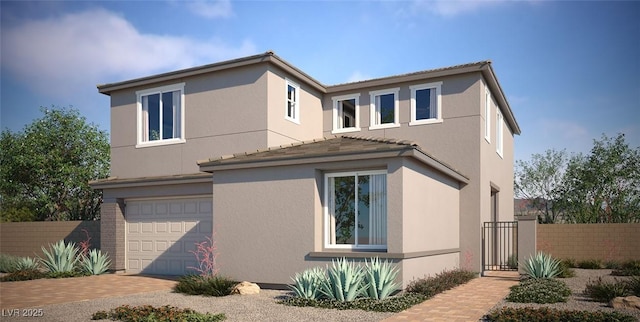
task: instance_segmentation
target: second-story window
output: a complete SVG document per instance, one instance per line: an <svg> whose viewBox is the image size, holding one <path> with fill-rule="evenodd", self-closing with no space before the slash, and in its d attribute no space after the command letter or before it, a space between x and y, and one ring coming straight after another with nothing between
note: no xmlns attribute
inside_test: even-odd
<svg viewBox="0 0 640 322"><path fill-rule="evenodd" d="M390 89L370 92L371 108L370 106L371 119L370 128L374 129L378 128L399 127L399 119L398 96L399 88Z"/></svg>
<svg viewBox="0 0 640 322"><path fill-rule="evenodd" d="M287 79L286 82L286 96L287 94L286 113L285 118L298 124L300 119L299 114L299 94L300 90L300 86L291 81Z"/></svg>
<svg viewBox="0 0 640 322"><path fill-rule="evenodd" d="M490 133L491 129L490 127L491 121L490 123L491 117L490 118L491 112L491 100L492 102L490 91L488 87L486 87L485 90L485 119L484 126L485 136L485 140L490 143L490 137L491 137Z"/></svg>
<svg viewBox="0 0 640 322"><path fill-rule="evenodd" d="M138 146L144 146L184 142L184 125L183 127L184 113L183 101L184 93L184 83L171 85L138 91L136 92L138 109Z"/></svg>
<svg viewBox="0 0 640 322"><path fill-rule="evenodd" d="M442 122L441 103L441 88L442 82L437 82L433 83L410 86L411 94L411 120L410 125L415 125Z"/></svg>
<svg viewBox="0 0 640 322"><path fill-rule="evenodd" d="M353 94L349 95L345 95L332 98L333 104L333 133L337 133L355 131L359 131L359 98L360 94Z"/></svg>
<svg viewBox="0 0 640 322"><path fill-rule="evenodd" d="M496 110L496 116L497 114L496 121L496 151L500 157L503 157L503 118L502 114L499 109L498 107Z"/></svg>

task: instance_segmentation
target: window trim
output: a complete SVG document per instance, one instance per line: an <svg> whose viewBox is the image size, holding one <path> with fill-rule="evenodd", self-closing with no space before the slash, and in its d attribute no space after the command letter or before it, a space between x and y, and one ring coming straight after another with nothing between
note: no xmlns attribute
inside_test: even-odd
<svg viewBox="0 0 640 322"><path fill-rule="evenodd" d="M324 174L324 180L323 217L324 215L323 221L324 225L323 230L323 241L324 249L362 250L377 250L386 252L388 248L388 215L387 218L387 231L386 235L387 241L387 245L362 245L340 244L330 244L330 229L329 198L329 178L331 177L365 175L380 175L384 174L388 179L388 172L385 170L364 170L362 171L328 172ZM388 180L385 188L388 196ZM387 207L387 215L388 213L388 205ZM388 204L388 198L387 200L387 206Z"/></svg>
<svg viewBox="0 0 640 322"><path fill-rule="evenodd" d="M496 151L498 155L502 158L503 158L503 145L504 137L503 138L504 130L503 132L504 125L503 127L504 120L502 114L499 109L496 109Z"/></svg>
<svg viewBox="0 0 640 322"><path fill-rule="evenodd" d="M360 125L360 111L360 102L359 104L360 93L351 94L343 95L332 97L333 107L333 127L332 134L341 133L353 132L361 130ZM356 100L355 101L355 126L347 128L338 128L338 119L339 113L338 102L352 99Z"/></svg>
<svg viewBox="0 0 640 322"><path fill-rule="evenodd" d="M399 87L394 88L372 91L369 92L370 96L370 124L369 129L373 130L378 129L382 129L398 127L400 126L399 117ZM394 123L376 124L376 117L378 113L376 109L375 98L382 95L386 95L389 94L394 94Z"/></svg>
<svg viewBox="0 0 640 322"><path fill-rule="evenodd" d="M136 148L139 148L157 146L184 143L186 142L185 135L185 95L184 91L185 83L184 82L162 86L136 91L136 137ZM143 141L143 137L142 133L143 129L143 114L142 97L156 94L160 94L175 91L180 91L180 106L179 137L177 138L153 140L154 141Z"/></svg>
<svg viewBox="0 0 640 322"><path fill-rule="evenodd" d="M300 125L300 85L293 81L285 77L285 119ZM295 90L294 101L293 116L288 116L288 103L289 105L288 90L289 86L293 86Z"/></svg>
<svg viewBox="0 0 640 322"><path fill-rule="evenodd" d="M442 115L441 98L441 91L442 81L438 82L435 82L410 86L409 87L411 91L411 120L409 124L410 126L427 124L442 123L443 121ZM437 118L432 118L420 120L417 120L416 101L416 92L419 90L423 90L426 89L435 89L436 100Z"/></svg>
<svg viewBox="0 0 640 322"><path fill-rule="evenodd" d="M485 115L485 120L484 124L485 136L484 135L485 140L489 143L491 143L491 112L492 100L490 91L487 85L485 88L485 109L484 107Z"/></svg>

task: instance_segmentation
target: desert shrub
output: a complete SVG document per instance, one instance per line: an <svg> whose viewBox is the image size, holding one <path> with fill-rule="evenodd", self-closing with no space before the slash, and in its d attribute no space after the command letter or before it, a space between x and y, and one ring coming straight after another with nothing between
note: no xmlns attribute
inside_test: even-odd
<svg viewBox="0 0 640 322"><path fill-rule="evenodd" d="M640 297L640 276L632 276L627 282L628 289L631 294L632 295Z"/></svg>
<svg viewBox="0 0 640 322"><path fill-rule="evenodd" d="M39 258L43 266L51 273L61 273L74 272L80 259L78 255L79 249L72 241L67 244L62 240L54 244L50 244L49 250L42 246L42 250L45 256L44 258Z"/></svg>
<svg viewBox="0 0 640 322"><path fill-rule="evenodd" d="M87 251L85 255L81 255L81 260L80 265L82 272L83 272L89 275L99 275L105 273L108 269L111 262L107 254L103 253L99 250L93 249L94 250Z"/></svg>
<svg viewBox="0 0 640 322"><path fill-rule="evenodd" d="M611 274L617 276L640 276L640 260L629 260L629 261L619 264L619 266L614 269Z"/></svg>
<svg viewBox="0 0 640 322"><path fill-rule="evenodd" d="M577 276L574 270L574 269L570 267L566 261L560 261L559 266L559 274L556 276L559 278L569 278Z"/></svg>
<svg viewBox="0 0 640 322"><path fill-rule="evenodd" d="M126 305L122 305L109 311L98 311L92 315L92 320L103 320L110 319L110 320L127 322L158 321L167 322L174 321L197 322L211 322L222 321L226 319L225 314L213 314L207 313L205 314L196 312L190 309L182 309L174 307L168 305L160 307L155 307L148 305L134 307Z"/></svg>
<svg viewBox="0 0 640 322"><path fill-rule="evenodd" d="M364 282L365 275L362 267L357 265L353 262L349 262L346 258L336 260L332 260L332 265L327 267L327 279L323 280L320 287L320 292L329 299L343 302L348 301L352 301L361 296L366 294L366 285Z"/></svg>
<svg viewBox="0 0 640 322"><path fill-rule="evenodd" d="M620 261L614 260L608 260L603 263L603 267L606 269L619 269L622 267L622 263Z"/></svg>
<svg viewBox="0 0 640 322"><path fill-rule="evenodd" d="M15 267L16 271L25 270L39 270L40 266L39 262L35 259L30 257L22 257L17 259L15 263Z"/></svg>
<svg viewBox="0 0 640 322"><path fill-rule="evenodd" d="M392 296L382 300L377 300L369 298L359 298L352 301L345 302L325 299L320 300L308 299L297 297L288 298L278 302L278 303L291 306L306 307L312 307L343 310L358 310L381 312L399 312L407 309L426 300L428 298L423 295L416 293L405 293L404 295Z"/></svg>
<svg viewBox="0 0 640 322"><path fill-rule="evenodd" d="M631 322L636 321L634 317L618 312L591 311L563 310L553 309L544 307L538 308L528 307L516 308L505 307L491 312L486 316L486 321L505 322L518 322L522 321L535 322L560 321L565 322L599 322L603 321L618 322Z"/></svg>
<svg viewBox="0 0 640 322"><path fill-rule="evenodd" d="M444 271L434 276L436 277L427 277L411 281L405 290L408 292L422 294L428 298L457 286L468 282L477 276L477 274L463 269L454 269L456 270Z"/></svg>
<svg viewBox="0 0 640 322"><path fill-rule="evenodd" d="M577 264L577 268L586 269L601 269L602 267L602 261L595 259L591 260L583 260L578 262Z"/></svg>
<svg viewBox="0 0 640 322"><path fill-rule="evenodd" d="M576 260L571 258L567 258L562 260L561 261L561 265L563 265L569 268L578 268L578 264Z"/></svg>
<svg viewBox="0 0 640 322"><path fill-rule="evenodd" d="M554 259L551 255L539 252L535 255L531 255L524 264L523 267L524 272L530 277L535 279L542 278L552 278L557 276L560 272L560 260Z"/></svg>
<svg viewBox="0 0 640 322"><path fill-rule="evenodd" d="M511 287L510 292L506 298L506 301L522 303L537 303L542 304L551 303L566 302L568 298L572 293L566 284L560 280L554 279L538 278L540 279L528 279L521 282L517 285Z"/></svg>
<svg viewBox="0 0 640 322"><path fill-rule="evenodd" d="M238 283L237 282L225 277L219 276L186 275L180 278L174 289L175 292L193 295L204 295L217 297L230 295L234 286Z"/></svg>
<svg viewBox="0 0 640 322"><path fill-rule="evenodd" d="M11 273L16 271L16 265L19 258L20 257L12 255L6 254L0 254L0 272L5 273Z"/></svg>
<svg viewBox="0 0 640 322"><path fill-rule="evenodd" d="M366 295L370 298L377 300L385 299L398 289L399 284L395 282L398 272L398 268L394 266L390 261L386 260L382 263L377 256L369 262L365 261L365 265L364 274L365 272L364 282L366 286Z"/></svg>
<svg viewBox="0 0 640 322"><path fill-rule="evenodd" d="M0 281L4 282L15 281L23 281L30 280L39 279L47 277L47 275L39 270L23 270L19 271L16 271L2 277Z"/></svg>
<svg viewBox="0 0 640 322"><path fill-rule="evenodd" d="M616 297L627 296L631 294L628 288L628 283L625 281L620 281L616 279L614 282L609 282L603 281L600 276L597 280L588 282L584 291L585 295L586 295L596 301L601 302L608 302Z"/></svg>
<svg viewBox="0 0 640 322"><path fill-rule="evenodd" d="M315 267L306 270L301 273L297 273L291 278L294 284L289 287L295 294L296 297L307 299L320 299L323 295L320 291L321 284L326 282L326 271L319 267Z"/></svg>

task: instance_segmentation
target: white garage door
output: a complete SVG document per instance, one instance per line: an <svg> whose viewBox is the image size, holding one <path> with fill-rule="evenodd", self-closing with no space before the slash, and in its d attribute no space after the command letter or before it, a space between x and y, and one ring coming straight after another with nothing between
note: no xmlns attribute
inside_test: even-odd
<svg viewBox="0 0 640 322"><path fill-rule="evenodd" d="M212 198L189 198L154 200L136 200L127 201L125 210L126 228L126 272L165 275L182 275L188 272L193 272L190 268L197 265L194 254L189 251L195 250L195 244L203 241L212 236Z"/></svg>

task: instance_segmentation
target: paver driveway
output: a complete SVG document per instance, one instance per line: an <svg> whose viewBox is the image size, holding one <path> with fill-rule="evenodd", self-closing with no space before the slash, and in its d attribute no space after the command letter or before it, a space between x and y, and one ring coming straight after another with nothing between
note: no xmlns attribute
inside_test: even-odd
<svg viewBox="0 0 640 322"><path fill-rule="evenodd" d="M83 277L52 279L41 279L29 281L9 282L0 282L0 308L4 310L19 308L27 308L45 305L71 302L126 295L137 293L151 292L171 289L177 282L171 278L165 277L116 274L103 274L105 275Z"/></svg>

